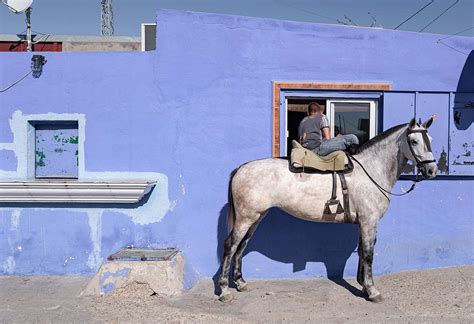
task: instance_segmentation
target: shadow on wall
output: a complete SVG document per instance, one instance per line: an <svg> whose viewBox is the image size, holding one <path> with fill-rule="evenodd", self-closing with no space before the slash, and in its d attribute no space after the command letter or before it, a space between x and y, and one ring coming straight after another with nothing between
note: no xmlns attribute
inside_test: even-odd
<svg viewBox="0 0 474 324"><path fill-rule="evenodd" d="M458 83L454 100L453 115L454 124L458 130L465 130L470 127L474 120L474 51L471 51L467 58Z"/></svg>
<svg viewBox="0 0 474 324"><path fill-rule="evenodd" d="M328 279L342 279L347 260L357 248L359 232L357 225L344 224L317 223L297 219L274 207L262 221L249 243L244 255L254 251L262 254L274 261L293 264L293 272L305 270L307 262L323 262L326 268ZM227 235L227 215L228 203L221 210L218 225L218 240L217 255L221 263L223 255L223 243ZM220 274L220 270L215 277Z"/></svg>

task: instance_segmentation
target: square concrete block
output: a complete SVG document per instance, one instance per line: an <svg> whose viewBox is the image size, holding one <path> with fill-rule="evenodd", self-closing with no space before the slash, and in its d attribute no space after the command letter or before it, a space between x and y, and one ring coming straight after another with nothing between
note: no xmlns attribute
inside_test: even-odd
<svg viewBox="0 0 474 324"><path fill-rule="evenodd" d="M172 259L163 261L108 261L102 264L97 273L89 283L85 290L81 294L81 296L94 295L101 295L112 291L120 287L123 287L131 283L136 282L146 284L157 294L164 296L175 296L181 294L184 289L184 257L178 252Z"/></svg>

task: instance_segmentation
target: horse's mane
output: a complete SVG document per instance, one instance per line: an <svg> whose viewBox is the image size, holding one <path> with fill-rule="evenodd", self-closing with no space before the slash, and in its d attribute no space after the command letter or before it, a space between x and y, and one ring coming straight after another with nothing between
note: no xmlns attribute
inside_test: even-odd
<svg viewBox="0 0 474 324"><path fill-rule="evenodd" d="M405 127L409 124L402 124L393 127L374 137L366 142L361 146L359 148L357 152L358 155L360 153L372 146L382 141L394 133Z"/></svg>

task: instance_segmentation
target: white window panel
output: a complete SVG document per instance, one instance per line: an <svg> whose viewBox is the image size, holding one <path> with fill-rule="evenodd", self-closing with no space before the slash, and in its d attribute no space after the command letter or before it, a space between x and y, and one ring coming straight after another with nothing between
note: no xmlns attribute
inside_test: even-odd
<svg viewBox="0 0 474 324"><path fill-rule="evenodd" d="M373 137L377 134L377 100L354 100L328 99L326 107L327 107L326 114L329 119L331 135L333 137L339 135L353 134L357 136L362 143Z"/></svg>

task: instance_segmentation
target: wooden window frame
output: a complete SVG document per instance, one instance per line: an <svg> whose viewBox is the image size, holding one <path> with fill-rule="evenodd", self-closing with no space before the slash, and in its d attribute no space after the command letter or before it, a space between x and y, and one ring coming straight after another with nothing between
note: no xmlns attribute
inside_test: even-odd
<svg viewBox="0 0 474 324"><path fill-rule="evenodd" d="M389 91L393 89L390 83L365 83L347 82L343 83L333 82L295 82L273 81L273 96L272 119L272 156L276 157L280 156L280 94L282 90L339 90L370 91Z"/></svg>

